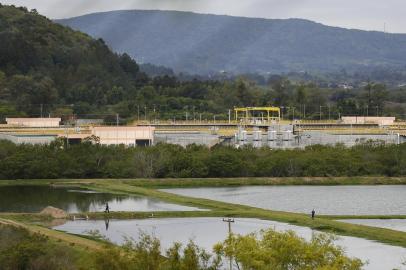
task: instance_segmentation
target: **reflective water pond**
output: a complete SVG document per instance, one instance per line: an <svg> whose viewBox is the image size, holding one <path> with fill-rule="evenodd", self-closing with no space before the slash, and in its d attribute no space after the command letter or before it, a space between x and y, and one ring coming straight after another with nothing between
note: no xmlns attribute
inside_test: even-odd
<svg viewBox="0 0 406 270"><path fill-rule="evenodd" d="M377 227L390 229L400 231L405 231L406 233L406 220L404 219L347 219L345 220L340 220L340 221L348 223Z"/></svg>
<svg viewBox="0 0 406 270"><path fill-rule="evenodd" d="M64 210L70 213L85 212L95 212L104 211L106 202L108 203L111 211L185 211L200 210L196 208L167 203L162 201L151 198L139 196L129 196L105 193L101 193L89 190L83 189L64 187L40 186L2 186L0 189L0 212L26 212L30 213L37 212L48 206L53 206Z"/></svg>
<svg viewBox="0 0 406 270"><path fill-rule="evenodd" d="M190 188L166 189L163 191L187 196L211 199L221 201L252 206L267 209L293 212L310 213L314 208L317 214L342 215L385 215L406 214L406 186L402 185L391 186L387 185L380 186L249 186L226 188Z"/></svg>
<svg viewBox="0 0 406 270"><path fill-rule="evenodd" d="M164 249L170 247L174 241L185 244L191 239L195 241L198 245L210 251L214 244L227 238L228 229L227 224L223 222L221 218L170 218L166 219L123 220L97 221L69 221L62 225L53 228L75 234L87 234L91 231L97 230L103 235L115 243L120 244L124 242L125 237L130 237L137 240L141 232L154 235L160 239ZM378 243L363 239L351 237L341 237L335 242L339 245L342 246L350 257L356 257L369 262L365 269L372 270L395 269L393 268L402 269L401 264L406 258L406 249ZM308 228L291 225L278 222L255 219L251 219L237 218L232 225L232 232L240 234L246 234L264 229L271 228L282 231L287 230L293 230L299 235L309 240L315 232Z"/></svg>

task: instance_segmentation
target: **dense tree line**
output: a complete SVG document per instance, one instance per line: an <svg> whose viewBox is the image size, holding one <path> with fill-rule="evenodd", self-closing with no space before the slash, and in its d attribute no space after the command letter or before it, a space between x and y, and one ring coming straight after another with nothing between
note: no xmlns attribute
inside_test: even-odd
<svg viewBox="0 0 406 270"><path fill-rule="evenodd" d="M141 71L137 63L126 54L117 54L112 52L102 39L96 40L86 35L55 23L32 10L10 6L0 6L0 122L7 116L19 116L24 115L35 116L46 115L61 116L65 119L74 115L87 118L104 118L107 122L115 120L117 113L123 121L169 119L173 120L210 119L228 119L228 110L236 106L259 106L270 105L281 106L285 118L327 119L336 118L340 115L381 115L392 114L403 118L406 113L404 90L389 91L383 84L370 84L354 89L320 88L320 84L310 82L302 78L289 80L283 76L271 76L258 81L258 76L249 75L230 78L218 76L213 78L188 79L165 72L153 77L149 77ZM153 70L163 68L147 66Z"/></svg>
<svg viewBox="0 0 406 270"><path fill-rule="evenodd" d="M301 176L364 176L368 175L401 176L406 175L406 144L398 145L383 145L376 143L367 143L350 148L342 146L312 146L305 149L279 150L244 148L238 149L222 146L209 149L205 147L193 145L183 148L179 146L162 144L145 148L127 148L123 146L109 146L93 145L89 143L64 147L58 142L48 146L18 145L5 141L0 141L0 179L87 178L134 178L195 177L278 177Z"/></svg>

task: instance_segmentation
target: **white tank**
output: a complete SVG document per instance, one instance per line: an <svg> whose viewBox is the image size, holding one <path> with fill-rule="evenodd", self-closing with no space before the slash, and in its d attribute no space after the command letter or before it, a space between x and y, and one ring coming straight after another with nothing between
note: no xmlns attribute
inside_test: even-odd
<svg viewBox="0 0 406 270"><path fill-rule="evenodd" d="M257 130L253 131L253 140L256 141L261 141L262 139L262 134L261 130Z"/></svg>
<svg viewBox="0 0 406 270"><path fill-rule="evenodd" d="M236 138L237 136L237 141L245 141L247 138L246 132L243 128L239 128L238 131L237 135Z"/></svg>
<svg viewBox="0 0 406 270"><path fill-rule="evenodd" d="M277 138L277 132L274 130L268 130L267 137L268 141L275 141Z"/></svg>
<svg viewBox="0 0 406 270"><path fill-rule="evenodd" d="M241 133L241 140L243 141L247 141L247 131L245 130L244 129Z"/></svg>
<svg viewBox="0 0 406 270"><path fill-rule="evenodd" d="M286 131L284 131L283 134L283 140L285 141L289 141L293 139L292 131L288 130Z"/></svg>

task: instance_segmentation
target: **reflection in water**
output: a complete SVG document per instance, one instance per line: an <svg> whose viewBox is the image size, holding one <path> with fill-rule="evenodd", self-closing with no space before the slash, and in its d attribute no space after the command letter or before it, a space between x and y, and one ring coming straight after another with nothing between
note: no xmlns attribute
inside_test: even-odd
<svg viewBox="0 0 406 270"><path fill-rule="evenodd" d="M0 188L0 212L38 212L48 206L56 207L64 210L70 213L85 212L101 212L106 210L105 206L108 204L111 211L186 211L199 210L195 208L166 203L152 198L137 196L130 196L96 192L84 189L47 186L4 186Z"/></svg>
<svg viewBox="0 0 406 270"><path fill-rule="evenodd" d="M221 218L175 218L161 219L130 220L112 220L108 222L109 226L106 226L106 221L69 221L64 225L55 227L55 229L77 234L89 234L86 232L97 230L103 235L112 241L119 244L124 243L124 238L129 238L138 239L141 233L145 233L156 236L161 240L162 248L167 249L175 242L180 242L185 245L191 239L208 251L211 251L213 246L218 242L226 239L228 232L228 228ZM347 254L352 257L357 257L364 261L370 261L364 269L371 270L402 269L401 264L406 256L406 249L402 248L378 243L363 239L343 236L338 239L336 243L344 248ZM232 225L232 232L239 234L246 234L264 229L272 228L279 231L292 230L309 241L314 233L319 233L308 228L278 222L255 219L237 218Z"/></svg>
<svg viewBox="0 0 406 270"><path fill-rule="evenodd" d="M105 228L107 232L109 228L109 224L110 220L109 219L105 219Z"/></svg>
<svg viewBox="0 0 406 270"><path fill-rule="evenodd" d="M267 209L311 214L312 208L316 210L317 214L340 215L402 215L406 214L406 185L382 185L380 186L248 186L229 188L189 188L167 189L163 191L187 196L211 199L221 201L252 206Z"/></svg>

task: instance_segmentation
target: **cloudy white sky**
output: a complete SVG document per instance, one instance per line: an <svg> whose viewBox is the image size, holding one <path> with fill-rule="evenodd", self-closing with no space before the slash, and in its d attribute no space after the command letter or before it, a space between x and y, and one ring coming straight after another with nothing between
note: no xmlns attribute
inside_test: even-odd
<svg viewBox="0 0 406 270"><path fill-rule="evenodd" d="M251 17L274 18L305 18L329 25L341 27L383 31L385 24L388 32L406 33L406 0L34 0L17 0L6 1L0 0L1 3L27 6L29 8L35 8L41 13L51 18L63 18L76 16L94 12L124 9L152 9L192 11L202 13L221 14Z"/></svg>

